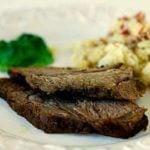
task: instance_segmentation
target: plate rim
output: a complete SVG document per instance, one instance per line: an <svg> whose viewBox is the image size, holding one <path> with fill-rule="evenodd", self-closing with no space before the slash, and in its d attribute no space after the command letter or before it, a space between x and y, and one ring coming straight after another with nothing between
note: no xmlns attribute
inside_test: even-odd
<svg viewBox="0 0 150 150"><path fill-rule="evenodd" d="M144 150L148 149L150 146L150 134L147 135L149 136L138 137L141 139L139 140L133 139L130 141L123 142L106 145L92 146L68 146L49 144L51 143L46 144L40 143L33 141L25 139L26 138L16 136L0 129L0 149L7 150L11 148L11 150L15 150L25 148L23 149L29 150L33 149L40 150L77 150L89 150L89 149L93 150L97 150L99 149L104 150L108 150L112 149L117 150L123 149L121 150L138 150L136 149ZM38 4L37 8L36 6L33 7L38 9L39 10L41 8L44 9L44 7L48 8L46 7L48 6L39 6ZM17 10L19 9L15 10L15 8L12 10L7 9L3 11L19 11ZM51 0L47 3L49 4L53 4L53 1ZM31 7L27 8L22 7L25 9L32 9ZM78 0L77 1L77 3L80 3L82 1ZM102 5L103 3L104 2L105 5L105 1L103 1L100 2ZM87 0L88 3L92 2L90 1L92 0ZM68 0L64 0L64 2L68 2ZM58 3L61 0L57 0ZM0 13L4 13L5 12L0 12ZM92 8L94 5L93 3ZM74 2L76 1L74 0L73 0ZM98 2L94 3L97 4L97 3ZM60 5L59 3L58 5ZM77 7L76 9L78 9Z"/></svg>
<svg viewBox="0 0 150 150"><path fill-rule="evenodd" d="M58 145L47 143L41 143L23 138L12 134L1 129L0 130L0 149L7 150L11 148L11 150L16 150L24 148L26 150L63 150L121 150L119 149L126 150L147 150L150 146L150 136L146 136L138 137L139 140L135 139L130 140L112 144L105 145L89 146L72 146ZM148 132L147 135L150 135Z"/></svg>

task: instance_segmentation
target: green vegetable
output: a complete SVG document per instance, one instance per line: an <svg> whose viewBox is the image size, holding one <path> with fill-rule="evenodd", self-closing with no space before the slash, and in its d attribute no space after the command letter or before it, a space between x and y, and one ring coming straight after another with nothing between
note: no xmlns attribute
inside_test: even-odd
<svg viewBox="0 0 150 150"><path fill-rule="evenodd" d="M46 66L49 64L53 63L54 59L50 49L48 47L42 38L36 35L28 34L22 34L22 35L17 38L17 39L7 42L3 40L0 40L0 70L3 71L7 71L9 68L14 67L19 67L38 66Z"/></svg>

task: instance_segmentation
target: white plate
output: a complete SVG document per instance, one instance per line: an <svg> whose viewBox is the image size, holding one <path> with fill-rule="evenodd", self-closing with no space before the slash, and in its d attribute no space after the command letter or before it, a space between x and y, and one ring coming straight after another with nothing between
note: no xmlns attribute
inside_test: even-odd
<svg viewBox="0 0 150 150"><path fill-rule="evenodd" d="M105 34L111 22L115 20L116 17L124 14L133 13L140 10L144 10L150 18L149 11L150 1L145 1L143 5L143 0L138 0L134 3L129 0L122 1L106 0L100 0L102 1L94 0L54 0L56 1L48 0L43 2L39 0L37 4L35 0L30 0L30 4L35 4L31 6L26 3L21 3L19 7L14 5L14 7L7 6L0 10L0 34L2 38L9 39L15 37L23 32L30 32L37 33L44 37L50 46L57 47L59 50L55 65L64 66L70 66L71 62L70 57L70 45L75 42L85 39L96 38ZM116 150L121 148L123 150L148 150L150 146L150 125L146 132L142 132L132 138L125 140L97 135L51 134L46 134L32 126L30 123L23 118L19 116L8 106L6 102L0 99L0 116L1 120L0 127L0 150L35 150L64 150L68 149L75 150L89 150L87 149L96 150L100 149L103 150ZM150 97L150 93L148 90L146 94L138 103L142 106L149 108L150 104L149 97ZM150 110L148 109L147 114L150 120Z"/></svg>

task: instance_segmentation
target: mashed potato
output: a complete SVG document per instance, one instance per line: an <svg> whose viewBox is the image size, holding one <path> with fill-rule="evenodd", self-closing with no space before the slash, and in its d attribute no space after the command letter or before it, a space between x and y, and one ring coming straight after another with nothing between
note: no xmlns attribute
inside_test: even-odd
<svg viewBox="0 0 150 150"><path fill-rule="evenodd" d="M119 18L109 32L105 37L98 40L92 40L86 41L82 43L77 44L74 48L73 61L74 66L76 67L83 68L90 68L99 66L100 67L111 67L116 65L120 63L125 64L132 67L135 73L144 84L150 85L150 24L147 23L145 16L145 14L141 12L133 16L125 16L121 18Z"/></svg>

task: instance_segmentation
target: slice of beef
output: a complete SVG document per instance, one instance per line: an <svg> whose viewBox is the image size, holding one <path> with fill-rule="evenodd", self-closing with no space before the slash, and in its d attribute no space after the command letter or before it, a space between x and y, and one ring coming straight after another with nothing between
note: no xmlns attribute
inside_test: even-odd
<svg viewBox="0 0 150 150"><path fill-rule="evenodd" d="M48 133L97 133L109 136L117 137L122 138L128 138L134 135L138 132L146 129L148 122L147 118L144 114L146 109L139 107L135 104L131 102L127 101L115 101L111 100L91 101L86 98L80 98L76 99L76 102L67 101L55 96L56 97L45 97L39 93L36 93L29 89L14 82L9 79L0 79L0 95L5 98L10 106L19 114L24 117L36 127L43 130Z"/></svg>
<svg viewBox="0 0 150 150"><path fill-rule="evenodd" d="M34 89L42 91L48 94L49 95L55 94L64 95L76 95L85 96L90 98L107 99L112 99L129 100L134 101L141 97L145 91L145 88L142 83L134 79L133 78L133 73L131 68L121 67L122 68L100 69L92 69L84 70L69 68L68 69L62 68L32 68L26 69L22 68L18 69L11 69L10 74L11 78L19 80L24 81L31 87Z"/></svg>
<svg viewBox="0 0 150 150"><path fill-rule="evenodd" d="M25 76L30 74L43 75L47 76L59 74L59 75L61 74L65 74L75 72L83 70L82 71L84 70L80 69L72 68L66 67L68 68L53 67L31 67L27 68L13 68L9 71L12 76L16 78L18 78L20 76Z"/></svg>
<svg viewBox="0 0 150 150"><path fill-rule="evenodd" d="M62 67L35 67L23 68L17 67L19 68L12 68L9 72L14 78L18 78L20 76L25 76L30 74L43 75L47 76L56 75L61 75L73 73L84 72L86 73L91 72L97 72L106 70L111 69L112 69L112 67L108 68L98 68L82 69L78 68ZM132 69L121 64L119 64L113 67L114 68L119 69L120 67L123 71L123 69L128 69L128 71L130 70L131 75L132 73Z"/></svg>

